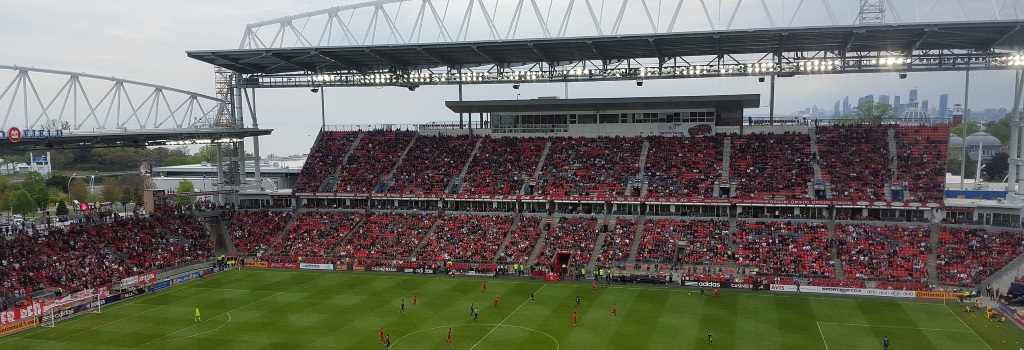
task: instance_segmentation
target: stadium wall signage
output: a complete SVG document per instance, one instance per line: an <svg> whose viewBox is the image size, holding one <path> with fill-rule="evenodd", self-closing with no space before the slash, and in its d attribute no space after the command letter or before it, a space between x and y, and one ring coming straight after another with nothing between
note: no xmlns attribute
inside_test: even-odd
<svg viewBox="0 0 1024 350"><path fill-rule="evenodd" d="M271 262L267 264L267 267L272 268L296 269L298 269L300 264L296 263L285 263L275 262Z"/></svg>
<svg viewBox="0 0 1024 350"><path fill-rule="evenodd" d="M300 269L315 270L334 270L334 265L330 264L318 264L304 263L300 263L299 266Z"/></svg>
<svg viewBox="0 0 1024 350"><path fill-rule="evenodd" d="M26 320L18 322L8 324L0 326L0 336L10 334L35 327L39 324L39 318L33 317Z"/></svg>
<svg viewBox="0 0 1024 350"><path fill-rule="evenodd" d="M734 282L714 282L690 280L683 280L683 286L690 286L712 288L734 289L755 290L768 290L769 286L765 284L736 283Z"/></svg>
<svg viewBox="0 0 1024 350"><path fill-rule="evenodd" d="M64 130L29 129L22 130L16 127L11 127L5 131L0 129L0 140L7 140L13 142L18 142L24 139L36 139L59 138L64 136Z"/></svg>
<svg viewBox="0 0 1024 350"><path fill-rule="evenodd" d="M372 268L371 266L371 271L390 272L398 272L398 270L396 267L382 266L373 266Z"/></svg>
<svg viewBox="0 0 1024 350"><path fill-rule="evenodd" d="M950 292L941 292L921 291L917 291L915 297L922 299L958 300L962 293Z"/></svg>
<svg viewBox="0 0 1024 350"><path fill-rule="evenodd" d="M883 297L908 298L915 298L918 292L912 291L859 288L835 287L803 286L787 285L773 284L769 286L771 291L786 292L800 292L830 294L868 296Z"/></svg>
<svg viewBox="0 0 1024 350"><path fill-rule="evenodd" d="M259 267L264 268L268 267L268 263L267 262L257 261L245 261L243 265L243 266L250 267Z"/></svg>
<svg viewBox="0 0 1024 350"><path fill-rule="evenodd" d="M658 131L659 135L664 136L687 137L706 135L714 134L714 126L708 123L660 123L658 126Z"/></svg>
<svg viewBox="0 0 1024 350"><path fill-rule="evenodd" d="M1010 319L1020 327L1024 327L1024 315L1014 307L1001 303L999 303L999 308L1004 315L1010 316Z"/></svg>

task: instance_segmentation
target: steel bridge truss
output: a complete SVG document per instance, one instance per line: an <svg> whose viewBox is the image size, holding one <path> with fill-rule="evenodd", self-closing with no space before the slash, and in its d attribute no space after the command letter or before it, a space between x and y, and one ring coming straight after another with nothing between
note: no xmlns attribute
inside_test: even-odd
<svg viewBox="0 0 1024 350"><path fill-rule="evenodd" d="M749 76L753 77L856 73L903 73L941 71L984 70L1012 70L1024 67L1024 55L1011 52L979 52L959 50L927 50L906 54L902 52L843 53L826 51L752 55L731 55L695 57L642 58L612 61L588 60L556 64L538 63L522 66L493 65L458 69L443 67L424 68L403 72L392 71L282 74L252 74L241 79L238 88L274 88L340 86L392 86L412 89L427 85L492 84L512 84L564 82L588 82L657 79L672 79Z"/></svg>
<svg viewBox="0 0 1024 350"><path fill-rule="evenodd" d="M188 91L148 83L89 74L35 68L0 65L0 105L0 126L5 130L11 126L25 129L106 130L209 128L235 126L234 120L221 99ZM45 88L59 85L57 92L45 91ZM4 84L5 77L11 78Z"/></svg>
<svg viewBox="0 0 1024 350"><path fill-rule="evenodd" d="M781 28L801 26L848 25L864 22L860 0L793 0L794 6L770 0L410 0L376 0L363 3L334 7L250 24L245 28L239 49L375 45L550 38L760 28ZM902 23L937 21L966 21L1020 19L1024 10L1023 0L993 0L989 3L968 6L965 0L872 0L875 12L887 15L874 17L869 22Z"/></svg>

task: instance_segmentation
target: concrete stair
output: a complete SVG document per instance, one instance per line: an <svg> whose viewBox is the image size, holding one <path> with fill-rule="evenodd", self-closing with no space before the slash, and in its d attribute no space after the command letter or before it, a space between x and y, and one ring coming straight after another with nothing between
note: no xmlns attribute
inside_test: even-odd
<svg viewBox="0 0 1024 350"><path fill-rule="evenodd" d="M466 161L458 176L457 176L452 179L447 187L445 192L451 194L457 194L461 192L464 181L463 181L470 165L475 157L478 153L482 143L483 138L479 138L475 145L475 147Z"/></svg>
<svg viewBox="0 0 1024 350"><path fill-rule="evenodd" d="M542 220L541 225L542 229L534 248L529 257L527 261L527 266L533 266L537 257L539 256L541 250L544 245L545 241L551 230L555 229L559 221L559 217L551 217L552 222L548 230L544 230L543 228L546 220Z"/></svg>
<svg viewBox="0 0 1024 350"><path fill-rule="evenodd" d="M417 133L403 151L399 158L387 174L387 178L380 181L375 188L383 186L382 191L377 193L385 192L392 186L394 182L393 178L395 173L402 163L405 157L414 144L420 134Z"/></svg>
<svg viewBox="0 0 1024 350"><path fill-rule="evenodd" d="M362 225L366 222L368 215L360 219L345 236L342 240L337 241L335 245L336 249L336 254L341 252L341 249L345 247L350 240L353 235L360 230Z"/></svg>
<svg viewBox="0 0 1024 350"><path fill-rule="evenodd" d="M928 255L927 269L928 275L928 283L939 285L937 266L937 250L939 246L939 234L941 230L941 225L938 223L932 223L930 226L930 230L929 245L930 249Z"/></svg>
<svg viewBox="0 0 1024 350"><path fill-rule="evenodd" d="M817 143L816 128L811 127L807 130L809 130L811 153L815 155L819 155L819 149ZM819 181L823 180L821 168L819 162L811 162L812 167L814 172L814 180Z"/></svg>
<svg viewBox="0 0 1024 350"><path fill-rule="evenodd" d="M414 251L410 256L416 257L420 255L421 251L430 237L435 233L436 228L440 222L443 216L442 215L438 215L427 232L417 245Z"/></svg>
<svg viewBox="0 0 1024 350"><path fill-rule="evenodd" d="M298 213L295 213L292 217L284 227L284 229L280 232L278 234L273 242L269 247L267 253L274 252L277 248L280 243L285 232L286 232L294 225L296 217L297 217Z"/></svg>
<svg viewBox="0 0 1024 350"><path fill-rule="evenodd" d="M641 242L643 231L644 226L647 219L647 216L639 216L637 219L637 227L636 232L633 238L626 264L631 264L635 263L638 254L639 248Z"/></svg>
<svg viewBox="0 0 1024 350"><path fill-rule="evenodd" d="M731 137L726 137L723 143L722 176L725 180L730 178L730 168L731 146Z"/></svg>
<svg viewBox="0 0 1024 350"><path fill-rule="evenodd" d="M341 170L348 162L349 157L357 147L365 133L359 131L356 137L346 152L341 163L334 171L331 176L327 177L319 189L319 192L335 192L337 189L337 184L339 180Z"/></svg>
<svg viewBox="0 0 1024 350"><path fill-rule="evenodd" d="M641 154L639 160L639 165L638 163L639 170L638 174L634 177L634 181L630 181L627 185L626 190L627 196L632 196L633 190L635 186L640 185L641 196L645 194L644 186L642 185L646 184L645 169L647 156L648 156L650 145L649 141L645 140L642 146Z"/></svg>
<svg viewBox="0 0 1024 350"><path fill-rule="evenodd" d="M551 142L552 141L548 140L545 145L543 152L539 161L533 173L532 179L537 180L542 172L543 166L549 153ZM524 182L519 194L525 194L529 184L530 183Z"/></svg>
<svg viewBox="0 0 1024 350"><path fill-rule="evenodd" d="M514 234L518 229L521 223L521 215L516 215L512 224L509 230L506 234L495 256L491 261L493 263L497 263L498 259L505 253L506 249L512 238Z"/></svg>
<svg viewBox="0 0 1024 350"><path fill-rule="evenodd" d="M593 230L597 231L597 230L606 219L609 223L608 231L599 233L597 239L595 240L594 247L590 255L589 263L585 267L587 271L593 271L599 257L602 251L604 241L607 237L607 233L615 229L615 218L606 216L604 219L598 220L595 223Z"/></svg>

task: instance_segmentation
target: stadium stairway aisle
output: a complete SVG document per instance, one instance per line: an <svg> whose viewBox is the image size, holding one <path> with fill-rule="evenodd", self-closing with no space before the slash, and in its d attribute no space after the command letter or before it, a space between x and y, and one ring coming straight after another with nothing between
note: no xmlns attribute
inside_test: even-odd
<svg viewBox="0 0 1024 350"><path fill-rule="evenodd" d="M810 138L810 144L812 155L816 157L820 154L817 142L816 128L810 127L808 131ZM814 179L817 183L817 181L822 181L823 179L821 168L819 162L812 162L812 166L814 173Z"/></svg>
<svg viewBox="0 0 1024 350"><path fill-rule="evenodd" d="M427 243L431 236L435 234L437 226L443 219L444 215L436 215L435 219L430 228L417 245L413 252L409 256L415 257L419 257L421 252L423 248Z"/></svg>
<svg viewBox="0 0 1024 350"><path fill-rule="evenodd" d="M887 131L887 138L889 147L889 151L891 156L890 165L890 172L893 177L889 179L890 183L896 181L895 177L898 173L897 158L899 157L894 156L898 154L898 147L895 136L896 132L894 128L890 127ZM887 189L886 194L886 200L891 200L891 195Z"/></svg>
<svg viewBox="0 0 1024 350"><path fill-rule="evenodd" d="M531 266L535 265L536 259L539 255L544 244L546 238L552 229L553 230L559 222L559 217L549 217L545 220L550 220L550 225L547 225L547 229L542 229L545 227L543 218L541 226L542 228L540 236L538 238L526 264L527 266ZM547 146L545 149L545 156L547 153Z"/></svg>
<svg viewBox="0 0 1024 350"><path fill-rule="evenodd" d="M602 225L603 221L609 222L607 231L600 232L594 243L594 248L591 253L589 261L586 267L587 271L594 271L596 265L602 251L604 241L606 238L609 231L613 231L615 229L616 219L613 215L606 215L603 220L596 220L594 229L595 231Z"/></svg>
<svg viewBox="0 0 1024 350"><path fill-rule="evenodd" d="M343 167L348 164L348 159L357 147L362 139L362 138L365 133L358 131L355 139L351 144L345 154L340 163L334 170L331 175L325 178L318 191L321 192L333 192L336 190L340 175Z"/></svg>
<svg viewBox="0 0 1024 350"><path fill-rule="evenodd" d="M627 259L626 264L635 264L642 238L643 229L645 224L648 216L644 215L637 218L637 227L635 235L633 239L629 254Z"/></svg>
<svg viewBox="0 0 1024 350"><path fill-rule="evenodd" d="M288 223L284 225L282 230L278 233L271 245L268 247L267 252L272 252L276 251L277 247L281 242L285 232L287 232L295 223L296 218L298 217L298 213L296 211L291 217Z"/></svg>
<svg viewBox="0 0 1024 350"><path fill-rule="evenodd" d="M638 165L639 171L633 179L635 180L629 182L626 187L626 191L627 195L632 196L634 187L639 184L641 185L641 196L645 195L642 184L646 183L645 176L646 159L648 155L650 147L650 142L645 139L642 145L641 153Z"/></svg>
<svg viewBox="0 0 1024 350"><path fill-rule="evenodd" d="M340 253L343 248L348 245L349 240L355 235L352 233L358 232L363 224L366 222L369 215L363 215L355 225L353 225L351 230L349 230L349 233L344 235L344 237L336 242L335 247L337 252Z"/></svg>
<svg viewBox="0 0 1024 350"><path fill-rule="evenodd" d="M491 260L492 263L497 263L499 258L503 256L507 247L511 240L515 232L518 230L521 223L521 215L516 214L514 217L513 222L506 234L497 252L494 256L494 259Z"/></svg>
<svg viewBox="0 0 1024 350"><path fill-rule="evenodd" d="M394 174L401 165L409 151L412 148L419 136L419 133L415 133L413 138L405 148L399 158L390 170L385 180L382 180L382 182L386 182L387 187L380 188L382 193L387 191L393 183ZM379 185L374 187L380 187Z"/></svg>
<svg viewBox="0 0 1024 350"><path fill-rule="evenodd" d="M932 223L930 226L929 249L927 266L928 276L928 284L938 284L937 256L937 252L939 245L939 234L941 230L941 225L937 223Z"/></svg>
<svg viewBox="0 0 1024 350"><path fill-rule="evenodd" d="M478 138L473 150L470 154L462 168L458 176L450 180L448 187L446 189L445 193L457 194L462 192L462 188L464 184L464 180L467 172L474 159L479 153L484 138L482 137Z"/></svg>
<svg viewBox="0 0 1024 350"><path fill-rule="evenodd" d="M532 179L538 179L543 169L543 166L549 153L550 148L551 144L551 140L549 138L546 142L544 149L533 174L532 175ZM524 181L520 194L526 194L526 190L529 185L529 181ZM530 261L531 265L533 260L531 257Z"/></svg>
<svg viewBox="0 0 1024 350"><path fill-rule="evenodd" d="M725 137L722 150L723 150L723 160L721 172L723 179L730 179L730 167L731 147L732 141L731 137Z"/></svg>

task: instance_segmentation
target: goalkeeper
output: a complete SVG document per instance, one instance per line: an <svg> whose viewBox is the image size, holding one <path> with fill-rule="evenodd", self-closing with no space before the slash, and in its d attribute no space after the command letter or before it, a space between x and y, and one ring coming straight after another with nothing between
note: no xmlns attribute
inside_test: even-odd
<svg viewBox="0 0 1024 350"><path fill-rule="evenodd" d="M196 307L195 312L195 322L201 322L201 316L200 311L198 307Z"/></svg>

